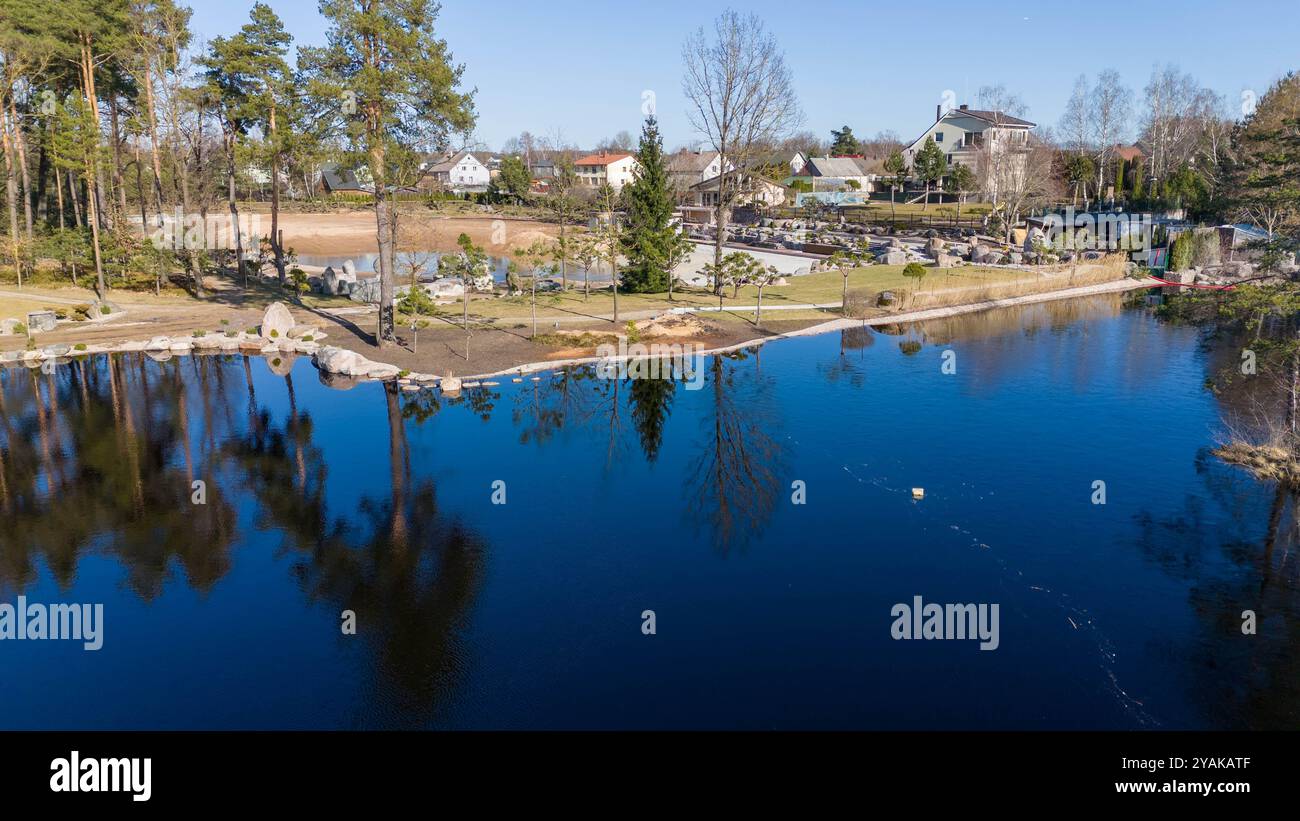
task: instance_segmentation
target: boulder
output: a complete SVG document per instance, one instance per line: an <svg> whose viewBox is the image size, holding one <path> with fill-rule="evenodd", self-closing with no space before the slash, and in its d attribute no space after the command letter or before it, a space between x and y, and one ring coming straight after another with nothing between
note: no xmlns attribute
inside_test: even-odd
<svg viewBox="0 0 1300 821"><path fill-rule="evenodd" d="M21 359L23 352L14 350L9 351L0 351L0 362L15 362Z"/></svg>
<svg viewBox="0 0 1300 821"><path fill-rule="evenodd" d="M11 318L0 320L0 335L13 335L17 326L23 324L20 320Z"/></svg>
<svg viewBox="0 0 1300 821"><path fill-rule="evenodd" d="M373 368L373 364L359 354L342 348L331 346L319 348L314 356L314 362L320 370L330 373L351 376L363 376Z"/></svg>
<svg viewBox="0 0 1300 821"><path fill-rule="evenodd" d="M896 295L891 291L882 291L877 298L877 305L883 307L894 305L897 301Z"/></svg>
<svg viewBox="0 0 1300 821"><path fill-rule="evenodd" d="M288 338L297 340L305 336L311 336L315 337L319 330L312 326L298 325L290 329L287 334Z"/></svg>
<svg viewBox="0 0 1300 821"><path fill-rule="evenodd" d="M1024 263L1024 257L1023 253L1016 251L1012 251L1009 255L1011 264L1018 265Z"/></svg>
<svg viewBox="0 0 1300 821"><path fill-rule="evenodd" d="M46 332L55 330L57 323L57 317L53 311L34 311L27 314L27 324L29 334L41 332Z"/></svg>
<svg viewBox="0 0 1300 821"><path fill-rule="evenodd" d="M176 341L171 344L169 349L172 353L179 354L189 353L194 348L193 343L187 340Z"/></svg>
<svg viewBox="0 0 1300 821"><path fill-rule="evenodd" d="M71 345L64 343L57 343L43 348L42 352L45 358L55 358L67 355L71 350Z"/></svg>
<svg viewBox="0 0 1300 821"><path fill-rule="evenodd" d="M458 393L462 387L462 379L450 375L440 380L440 386L443 392L450 393Z"/></svg>
<svg viewBox="0 0 1300 821"><path fill-rule="evenodd" d="M936 258L937 262L937 267L942 268L952 268L958 266L962 260L958 256L944 253L939 253Z"/></svg>
<svg viewBox="0 0 1300 821"><path fill-rule="evenodd" d="M378 276L358 281L349 289L347 296L353 301L377 304L380 298L380 284Z"/></svg>
<svg viewBox="0 0 1300 821"><path fill-rule="evenodd" d="M171 338L164 336L159 336L151 339L145 344L143 350L151 352L154 351L165 351L170 350L171 344Z"/></svg>
<svg viewBox="0 0 1300 821"><path fill-rule="evenodd" d="M945 250L945 242L940 238L936 236L928 239L925 245L925 249L927 254L937 259Z"/></svg>
<svg viewBox="0 0 1300 821"><path fill-rule="evenodd" d="M342 292L340 286L341 281L338 275L332 266L326 268L321 277L321 292L327 295L338 295Z"/></svg>
<svg viewBox="0 0 1300 821"><path fill-rule="evenodd" d="M352 282L357 282L357 273L354 261L350 259L343 261L342 268L342 275L341 279Z"/></svg>
<svg viewBox="0 0 1300 821"><path fill-rule="evenodd" d="M287 338L288 333L296 324L287 306L280 302L276 302L269 305L264 314L260 328L260 335L266 339L280 339Z"/></svg>
<svg viewBox="0 0 1300 821"><path fill-rule="evenodd" d="M1039 246L1047 244L1045 235L1038 227L1032 227L1027 231L1022 248L1024 252L1029 252L1036 251Z"/></svg>
<svg viewBox="0 0 1300 821"><path fill-rule="evenodd" d="M881 262L886 265L905 265L908 260L906 252L897 248L891 248L882 257Z"/></svg>

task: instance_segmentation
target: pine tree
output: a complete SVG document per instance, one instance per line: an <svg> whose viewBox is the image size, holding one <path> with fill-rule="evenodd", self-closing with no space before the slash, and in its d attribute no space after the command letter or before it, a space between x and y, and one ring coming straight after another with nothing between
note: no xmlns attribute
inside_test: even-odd
<svg viewBox="0 0 1300 821"><path fill-rule="evenodd" d="M621 280L627 292L662 292L668 289L667 261L676 230L672 222L674 204L663 156L662 141L654 115L645 120L637 154L638 170L626 193L628 206L626 224L621 237L622 252L629 262Z"/></svg>

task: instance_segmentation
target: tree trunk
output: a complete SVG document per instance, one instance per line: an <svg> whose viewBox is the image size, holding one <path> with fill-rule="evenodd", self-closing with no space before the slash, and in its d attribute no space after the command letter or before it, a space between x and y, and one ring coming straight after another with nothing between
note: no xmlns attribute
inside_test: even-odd
<svg viewBox="0 0 1300 821"><path fill-rule="evenodd" d="M276 107L272 105L269 118L271 149L271 242L274 255L274 263L281 287L285 286L286 276L283 248L278 224L280 205L279 167L280 155L277 137L277 116Z"/></svg>
<svg viewBox="0 0 1300 821"><path fill-rule="evenodd" d="M9 219L9 236L11 243L11 253L17 277L18 288L22 286L21 254L19 246L19 226L18 217L17 186L13 148L9 132L7 117L4 111L0 108L0 144L2 144L6 176L6 201Z"/></svg>
<svg viewBox="0 0 1300 821"><path fill-rule="evenodd" d="M90 225L96 273L96 294L102 301L106 296L106 284L104 279L98 207L98 171L93 152L88 152L85 157L87 196L87 220ZM98 101L95 86L93 56L89 36L83 34L81 48L83 92L90 109L95 130L98 135L99 121Z"/></svg>
<svg viewBox="0 0 1300 821"><path fill-rule="evenodd" d="M120 137L119 108L117 96L115 92L109 97L110 120L110 135L113 143L112 158L112 178L117 197L117 203L118 213L121 219L125 219L128 209L123 171L122 152L122 142Z"/></svg>
<svg viewBox="0 0 1300 821"><path fill-rule="evenodd" d="M247 288L247 275L244 263L244 251L239 221L239 213L237 203L236 180L235 133L232 128L225 135L227 168L227 194L228 208L230 215L230 224L229 228L234 242L236 274L243 276L244 287Z"/></svg>
<svg viewBox="0 0 1300 821"><path fill-rule="evenodd" d="M163 220L163 200L160 143L158 136L156 104L154 92L152 56L146 61L145 78L146 110L150 140L151 165L153 176L153 193L155 201L156 214L161 228Z"/></svg>
<svg viewBox="0 0 1300 821"><path fill-rule="evenodd" d="M22 185L25 226L27 239L30 243L33 239L32 186L27 162L26 139L17 113L13 95L10 94L9 101L11 120L13 124L15 148Z"/></svg>

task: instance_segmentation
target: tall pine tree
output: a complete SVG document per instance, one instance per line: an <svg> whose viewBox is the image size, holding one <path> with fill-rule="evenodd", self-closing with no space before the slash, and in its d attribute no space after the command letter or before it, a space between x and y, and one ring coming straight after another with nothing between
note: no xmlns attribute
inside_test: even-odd
<svg viewBox="0 0 1300 821"><path fill-rule="evenodd" d="M620 245L629 264L620 279L625 291L632 292L665 292L668 288L667 262L677 228L672 223L674 203L663 155L662 141L656 119L653 115L647 118L643 128L637 155L638 167L635 178L626 191L628 207L627 218Z"/></svg>

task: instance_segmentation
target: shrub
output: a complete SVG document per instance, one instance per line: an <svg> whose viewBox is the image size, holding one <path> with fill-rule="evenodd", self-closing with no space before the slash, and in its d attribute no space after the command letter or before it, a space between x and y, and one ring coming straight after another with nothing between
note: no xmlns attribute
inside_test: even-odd
<svg viewBox="0 0 1300 821"><path fill-rule="evenodd" d="M279 334L278 330L272 329L270 333L270 337L273 338L278 338Z"/></svg>
<svg viewBox="0 0 1300 821"><path fill-rule="evenodd" d="M310 342L314 341L314 337L311 335L304 335L301 339L301 341L306 342Z"/></svg>
<svg viewBox="0 0 1300 821"><path fill-rule="evenodd" d="M926 273L925 267L920 262L911 262L906 264L902 272L904 276L919 278L925 277Z"/></svg>
<svg viewBox="0 0 1300 821"><path fill-rule="evenodd" d="M206 336L206 330L196 330L192 333L194 338L202 338Z"/></svg>
<svg viewBox="0 0 1300 821"><path fill-rule="evenodd" d="M399 370L397 376L400 378L405 378L410 376L410 371L405 369L401 369L403 370Z"/></svg>
<svg viewBox="0 0 1300 821"><path fill-rule="evenodd" d="M84 343L77 343L74 347L75 350L80 351L86 351L88 346Z"/></svg>
<svg viewBox="0 0 1300 821"><path fill-rule="evenodd" d="M113 310L111 306L105 304L100 306L100 314L106 316L111 314Z"/></svg>
<svg viewBox="0 0 1300 821"><path fill-rule="evenodd" d="M1193 242L1192 235L1186 231L1176 237L1171 246L1169 265L1169 270L1174 272L1186 270L1191 266L1193 254Z"/></svg>
<svg viewBox="0 0 1300 821"><path fill-rule="evenodd" d="M625 324L627 340L629 344L634 344L639 342L641 338L640 331L637 327L635 321L630 320Z"/></svg>
<svg viewBox="0 0 1300 821"><path fill-rule="evenodd" d="M233 338L237 336L237 332L233 330L225 330L225 336L229 338Z"/></svg>
<svg viewBox="0 0 1300 821"><path fill-rule="evenodd" d="M66 320L68 317L68 312L66 308L54 308L53 312L57 320ZM78 320L86 318L84 315L79 315ZM77 311L80 306L77 306L72 310Z"/></svg>
<svg viewBox="0 0 1300 821"><path fill-rule="evenodd" d="M844 312L846 316L861 318L867 316L869 310L876 306L878 297L877 293L868 289L850 289L844 303Z"/></svg>
<svg viewBox="0 0 1300 821"><path fill-rule="evenodd" d="M13 326L13 333L16 335L26 335L28 332L27 326L21 322L17 323Z"/></svg>
<svg viewBox="0 0 1300 821"><path fill-rule="evenodd" d="M224 328L224 326L228 326L230 323L229 319L222 319L221 318L220 323Z"/></svg>

